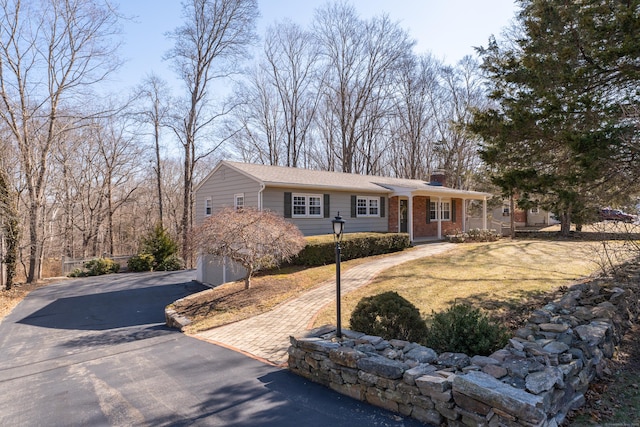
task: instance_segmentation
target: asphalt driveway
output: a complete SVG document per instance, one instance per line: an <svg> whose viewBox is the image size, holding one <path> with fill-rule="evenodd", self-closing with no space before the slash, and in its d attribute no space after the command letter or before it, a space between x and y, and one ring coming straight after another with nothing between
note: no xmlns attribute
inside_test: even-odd
<svg viewBox="0 0 640 427"><path fill-rule="evenodd" d="M33 291L0 325L0 426L90 426L125 425L172 426L183 425L222 426L421 426L416 420L408 420L340 395L280 369L267 365L224 348L183 335L164 326L164 308L168 303L202 289L192 280L194 271L168 273L121 274L62 281Z"/></svg>

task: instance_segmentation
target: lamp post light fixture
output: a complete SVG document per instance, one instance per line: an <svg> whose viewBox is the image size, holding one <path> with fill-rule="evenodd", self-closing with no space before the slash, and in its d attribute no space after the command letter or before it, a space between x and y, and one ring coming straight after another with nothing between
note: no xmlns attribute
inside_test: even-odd
<svg viewBox="0 0 640 427"><path fill-rule="evenodd" d="M334 236L334 240L336 245L335 251L336 255L336 292L337 304L336 308L337 314L337 323L336 338L342 338L341 321L341 317L340 278L340 272L341 250L340 244L342 239L345 221L342 218L339 213L332 222Z"/></svg>

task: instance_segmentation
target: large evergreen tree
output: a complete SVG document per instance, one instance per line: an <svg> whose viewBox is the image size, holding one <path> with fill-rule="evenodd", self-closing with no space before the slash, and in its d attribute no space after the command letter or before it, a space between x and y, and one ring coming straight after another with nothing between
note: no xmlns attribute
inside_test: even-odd
<svg viewBox="0 0 640 427"><path fill-rule="evenodd" d="M586 0L581 2L554 0L520 0L521 10L512 39L500 43L491 39L488 48L480 50L484 69L491 84L491 98L497 102L495 108L475 114L473 128L484 140L481 155L492 171L495 183L501 186L506 195L518 195L520 205L525 207L534 203L557 214L561 220L563 234L568 234L571 222L583 223L595 206L624 198L638 173L638 151L632 142L637 136L637 130L623 119L621 105L638 102L638 78L640 74L640 40L635 35L639 33L640 1L613 1Z"/></svg>

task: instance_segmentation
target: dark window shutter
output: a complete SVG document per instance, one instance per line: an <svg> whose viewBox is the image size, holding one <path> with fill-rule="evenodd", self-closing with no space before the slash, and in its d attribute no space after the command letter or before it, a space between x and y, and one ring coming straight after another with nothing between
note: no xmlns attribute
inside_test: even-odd
<svg viewBox="0 0 640 427"><path fill-rule="evenodd" d="M351 198L351 217L353 218L357 217L356 204L357 206L357 197L356 195L352 195Z"/></svg>
<svg viewBox="0 0 640 427"><path fill-rule="evenodd" d="M380 215L381 217L385 217L386 215L385 206L385 202L386 198L384 197L380 197Z"/></svg>
<svg viewBox="0 0 640 427"><path fill-rule="evenodd" d="M323 195L324 201L323 199L324 209L324 218L329 218L330 216L330 196L329 194L325 194Z"/></svg>
<svg viewBox="0 0 640 427"><path fill-rule="evenodd" d="M456 221L456 203L454 199L452 199L451 202L451 221L455 223Z"/></svg>
<svg viewBox="0 0 640 427"><path fill-rule="evenodd" d="M426 201L426 223L430 223L431 222L430 213L430 198L427 198Z"/></svg>
<svg viewBox="0 0 640 427"><path fill-rule="evenodd" d="M290 192L285 192L284 195L284 217L287 218L292 218L292 193Z"/></svg>

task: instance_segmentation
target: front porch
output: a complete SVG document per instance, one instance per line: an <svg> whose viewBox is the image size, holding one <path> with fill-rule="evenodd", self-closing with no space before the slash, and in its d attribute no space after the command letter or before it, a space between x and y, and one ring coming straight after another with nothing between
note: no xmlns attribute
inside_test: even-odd
<svg viewBox="0 0 640 427"><path fill-rule="evenodd" d="M485 193L479 193L448 189L441 187L436 187L436 191L414 190L401 192L396 189L396 194L389 197L389 207L388 226L390 232L408 232L411 243L418 243L442 240L446 235L469 230L468 203L473 200L483 201L482 229L487 229L487 200L490 195ZM432 194L437 191L441 194Z"/></svg>

